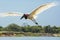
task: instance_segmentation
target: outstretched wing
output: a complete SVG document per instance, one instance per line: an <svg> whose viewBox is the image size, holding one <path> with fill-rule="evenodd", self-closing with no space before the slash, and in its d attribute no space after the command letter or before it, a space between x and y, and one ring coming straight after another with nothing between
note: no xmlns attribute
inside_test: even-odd
<svg viewBox="0 0 60 40"><path fill-rule="evenodd" d="M24 14L20 12L7 12L5 13L0 13L0 17L4 17L13 16L22 16Z"/></svg>
<svg viewBox="0 0 60 40"><path fill-rule="evenodd" d="M56 6L56 4L54 3L49 3L45 4L41 6L38 7L38 8L31 12L30 16L33 16L34 17L38 14L52 7Z"/></svg>

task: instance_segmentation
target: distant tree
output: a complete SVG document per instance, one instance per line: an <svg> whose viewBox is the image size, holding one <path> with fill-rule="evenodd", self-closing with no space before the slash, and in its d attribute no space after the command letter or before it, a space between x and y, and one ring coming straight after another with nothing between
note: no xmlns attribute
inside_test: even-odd
<svg viewBox="0 0 60 40"><path fill-rule="evenodd" d="M52 27L51 29L50 25L44 27L45 33L52 33Z"/></svg>
<svg viewBox="0 0 60 40"><path fill-rule="evenodd" d="M53 29L53 33L59 33L60 31L60 27L53 26L52 29Z"/></svg>
<svg viewBox="0 0 60 40"><path fill-rule="evenodd" d="M30 28L32 27L29 26L24 26L26 27L22 27L22 31L25 32L30 32Z"/></svg>
<svg viewBox="0 0 60 40"><path fill-rule="evenodd" d="M0 27L0 31L3 31L3 27L1 25Z"/></svg>
<svg viewBox="0 0 60 40"><path fill-rule="evenodd" d="M10 31L21 31L21 27L15 24L12 24L8 25L5 29L5 30Z"/></svg>
<svg viewBox="0 0 60 40"><path fill-rule="evenodd" d="M30 30L31 32L36 33L40 33L41 31L41 27L37 26L32 26Z"/></svg>
<svg viewBox="0 0 60 40"><path fill-rule="evenodd" d="M60 34L60 27L58 27L58 31Z"/></svg>

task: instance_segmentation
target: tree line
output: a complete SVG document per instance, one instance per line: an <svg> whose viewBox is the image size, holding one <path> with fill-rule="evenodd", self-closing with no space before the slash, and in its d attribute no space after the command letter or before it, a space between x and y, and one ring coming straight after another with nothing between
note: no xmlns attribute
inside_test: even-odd
<svg viewBox="0 0 60 40"><path fill-rule="evenodd" d="M31 25L24 26L20 26L16 24L11 24L6 27L4 27L0 26L0 31L8 31L21 32L26 32L39 33L60 33L60 27L54 26L51 27L50 25L44 26L29 26Z"/></svg>

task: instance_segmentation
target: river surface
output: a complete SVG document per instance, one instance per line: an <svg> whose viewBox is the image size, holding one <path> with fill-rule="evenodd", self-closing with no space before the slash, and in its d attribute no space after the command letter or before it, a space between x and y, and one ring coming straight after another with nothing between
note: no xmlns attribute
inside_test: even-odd
<svg viewBox="0 0 60 40"><path fill-rule="evenodd" d="M0 37L0 40L60 40L60 37Z"/></svg>

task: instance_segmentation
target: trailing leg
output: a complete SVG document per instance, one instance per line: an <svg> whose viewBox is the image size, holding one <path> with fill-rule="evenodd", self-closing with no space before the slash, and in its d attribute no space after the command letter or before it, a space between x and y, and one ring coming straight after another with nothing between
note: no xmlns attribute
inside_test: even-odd
<svg viewBox="0 0 60 40"><path fill-rule="evenodd" d="M32 20L37 26L38 24L35 19Z"/></svg>

